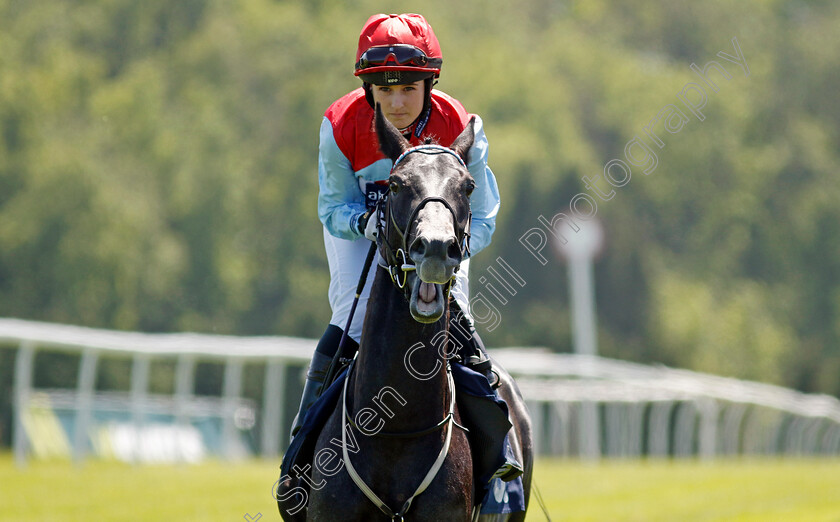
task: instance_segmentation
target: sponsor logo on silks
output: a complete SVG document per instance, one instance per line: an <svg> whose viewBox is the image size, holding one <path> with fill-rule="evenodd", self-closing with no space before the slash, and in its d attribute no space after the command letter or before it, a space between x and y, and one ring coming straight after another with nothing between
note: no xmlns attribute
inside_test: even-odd
<svg viewBox="0 0 840 522"><path fill-rule="evenodd" d="M365 186L365 200L366 208L371 209L375 208L377 206L378 202L384 199L388 191L389 187L386 180L371 182L367 182Z"/></svg>

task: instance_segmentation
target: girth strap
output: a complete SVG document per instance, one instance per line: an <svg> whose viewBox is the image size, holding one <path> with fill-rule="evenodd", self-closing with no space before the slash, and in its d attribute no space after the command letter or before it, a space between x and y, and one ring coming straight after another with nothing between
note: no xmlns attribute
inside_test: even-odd
<svg viewBox="0 0 840 522"><path fill-rule="evenodd" d="M450 445L454 419L455 393L454 381L448 363L447 367L447 379L450 392L450 405L447 423L445 427L446 435L444 444L431 468L413 494L408 498L399 511L395 513L385 502L380 499L358 474L351 462L347 448L346 436L347 424L347 409L346 402L347 388L353 366L355 362L355 358L344 381L341 401L342 405L342 421L341 425L342 435L342 454L349 476L367 498L392 520L402 520L409 509L414 499L426 489L440 470L447 455Z"/></svg>

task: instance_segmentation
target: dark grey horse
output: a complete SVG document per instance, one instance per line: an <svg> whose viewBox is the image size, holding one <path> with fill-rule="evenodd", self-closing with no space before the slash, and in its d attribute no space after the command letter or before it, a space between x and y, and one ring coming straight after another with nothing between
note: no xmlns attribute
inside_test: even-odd
<svg viewBox="0 0 840 522"><path fill-rule="evenodd" d="M467 521L473 519L476 492L470 448L454 398L451 375L447 372L449 308L449 288L463 257L470 219L469 196L475 183L464 165L474 138L473 120L449 148L432 145L414 149L382 115L377 106L376 127L382 151L396 163L391 174L383 227L380 231L379 253L389 267L376 270L363 328L361 345L340 401L318 439L309 484L308 508L294 516L284 513L285 520L372 521L382 520ZM530 422L519 392L510 377L496 365L502 381L499 391L510 407L513 428L509 438L525 467L523 479L527 503L532 467ZM524 513L482 519L480 520L524 520Z"/></svg>

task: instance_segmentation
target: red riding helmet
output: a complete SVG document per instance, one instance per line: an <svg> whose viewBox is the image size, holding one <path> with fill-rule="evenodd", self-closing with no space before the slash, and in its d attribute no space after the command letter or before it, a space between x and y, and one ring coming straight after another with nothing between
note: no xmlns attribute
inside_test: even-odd
<svg viewBox="0 0 840 522"><path fill-rule="evenodd" d="M426 78L439 77L442 60L442 54L439 43L430 24L419 14L378 14L370 17L362 29L359 39L354 74L367 83L377 85L391 85L412 83Z"/></svg>

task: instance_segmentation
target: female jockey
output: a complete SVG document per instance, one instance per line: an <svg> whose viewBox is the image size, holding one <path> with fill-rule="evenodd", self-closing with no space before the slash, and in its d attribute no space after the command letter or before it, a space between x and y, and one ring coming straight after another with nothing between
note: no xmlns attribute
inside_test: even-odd
<svg viewBox="0 0 840 522"><path fill-rule="evenodd" d="M364 85L334 102L327 110L320 129L318 214L324 227L324 240L330 271L329 300L332 311L330 323L319 342L310 364L298 414L292 429L293 436L299 429L306 412L320 394L327 370L336 351L349 315L369 245L368 239L375 240L376 228L366 208L366 199L373 196L375 182L388 179L393 162L380 152L373 123L375 103L380 103L383 114L415 147L428 138L445 145L452 143L472 117L457 100L432 88L440 73L442 55L438 41L430 25L420 14L391 15L379 14L371 17L361 31L356 57L355 72ZM472 218L469 252L474 256L490 243L500 202L496 180L487 164L488 146L481 119L476 117L474 146L470 149L468 169L477 183L470 199ZM468 274L469 258L461 263L452 293L460 327L451 330L469 332L471 339L463 339L462 346L467 346L465 362L473 362L479 372L489 376L489 360L469 316ZM372 280L376 266L374 262L345 342L359 343ZM495 476L510 480L521 474L521 467L507 452L506 463Z"/></svg>

